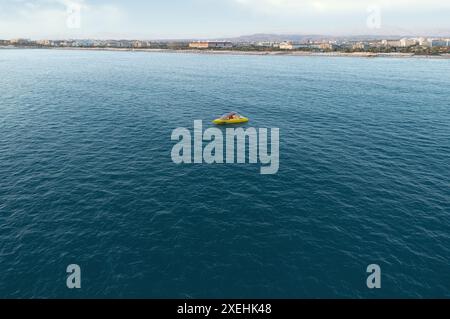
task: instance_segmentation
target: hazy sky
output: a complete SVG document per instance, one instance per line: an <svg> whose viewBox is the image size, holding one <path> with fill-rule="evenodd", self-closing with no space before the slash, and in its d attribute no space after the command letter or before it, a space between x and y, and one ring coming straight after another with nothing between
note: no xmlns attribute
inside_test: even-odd
<svg viewBox="0 0 450 319"><path fill-rule="evenodd" d="M0 0L0 38L24 37L29 38L137 38L147 39L168 38L218 38L257 33L286 33L340 35L395 34L445 34L450 36L450 0L159 0L29 0Z"/></svg>

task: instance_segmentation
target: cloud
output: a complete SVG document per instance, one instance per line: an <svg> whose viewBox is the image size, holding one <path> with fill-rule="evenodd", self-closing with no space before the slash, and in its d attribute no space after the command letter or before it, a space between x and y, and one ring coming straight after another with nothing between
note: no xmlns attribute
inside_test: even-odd
<svg viewBox="0 0 450 319"><path fill-rule="evenodd" d="M32 38L154 38L169 37L173 38L186 37L212 37L262 32L278 32L285 33L296 32L305 33L348 34L374 32L372 28L368 30L366 22L370 13L368 9L375 5L379 7L382 18L382 28L376 31L390 34L399 30L405 33L415 33L433 29L449 29L450 1L436 0L249 0L129 0L125 1L113 0L0 0L0 39L21 37ZM74 10L67 9L75 5L80 8L80 28L70 28L67 22Z"/></svg>
<svg viewBox="0 0 450 319"><path fill-rule="evenodd" d="M431 8L435 9L442 8L450 8L450 3L440 0L430 0L426 1L420 0L230 0L243 7L259 12L270 14L285 14L289 15L303 13L312 13L310 12L333 14L354 12L357 11L365 11L367 8L375 5L390 10L403 10L413 8L418 11L422 9L426 9Z"/></svg>
<svg viewBox="0 0 450 319"><path fill-rule="evenodd" d="M50 37L54 38L75 37L82 37L88 34L101 32L105 32L120 25L124 20L124 11L114 5L93 3L83 0L16 0L5 3L0 6L0 38L24 37L35 38ZM77 14L79 9L79 29L69 22Z"/></svg>
<svg viewBox="0 0 450 319"><path fill-rule="evenodd" d="M396 34L439 34L433 31L439 29L446 30L438 33L449 33L450 23L448 19L450 12L450 1L433 0L297 0L226 0L233 6L250 15L254 19L262 19L267 26L272 25L271 30L276 30L280 33L289 33L293 32L306 33L338 34L342 35L349 34ZM368 22L375 12L378 12L379 27L375 28L371 27Z"/></svg>

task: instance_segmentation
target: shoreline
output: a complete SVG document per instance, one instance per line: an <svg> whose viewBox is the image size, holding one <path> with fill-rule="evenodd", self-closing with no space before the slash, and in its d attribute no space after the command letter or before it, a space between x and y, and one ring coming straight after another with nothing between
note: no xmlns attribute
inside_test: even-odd
<svg viewBox="0 0 450 319"><path fill-rule="evenodd" d="M450 54L438 55L416 55L413 53L386 53L356 52L351 53L343 52L319 52L297 51L248 51L226 50L207 50L185 49L155 49L123 48L111 48L61 47L28 47L0 46L0 50L22 49L49 50L60 50L83 51L100 51L123 52L137 52L160 53L196 54L217 55L239 55L262 56L287 56L310 57L349 57L372 58L407 58L430 59L450 59Z"/></svg>

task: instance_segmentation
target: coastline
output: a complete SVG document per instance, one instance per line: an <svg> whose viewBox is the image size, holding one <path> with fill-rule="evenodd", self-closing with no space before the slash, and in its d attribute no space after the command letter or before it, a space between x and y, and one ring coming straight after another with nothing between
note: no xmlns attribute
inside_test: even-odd
<svg viewBox="0 0 450 319"><path fill-rule="evenodd" d="M349 57L372 58L408 58L431 59L450 59L450 54L434 55L416 55L412 53L383 53L361 52L354 52L350 53L342 52L320 52L298 51L248 51L226 50L209 50L187 49L155 49L123 48L106 48L96 47L92 48L82 47L27 47L5 46L0 46L0 50L21 49L31 49L40 50L44 49L51 50L96 51L132 52L165 53L189 54L224 55L240 55L263 56L287 56L310 57Z"/></svg>

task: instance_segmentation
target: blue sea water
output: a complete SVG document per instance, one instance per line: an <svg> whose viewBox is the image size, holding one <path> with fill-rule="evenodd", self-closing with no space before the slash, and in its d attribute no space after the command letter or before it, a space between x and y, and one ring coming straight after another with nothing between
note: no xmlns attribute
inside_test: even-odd
<svg viewBox="0 0 450 319"><path fill-rule="evenodd" d="M185 298L192 297L317 298L450 297L450 60L414 59L207 55L130 52L96 52L45 50L0 50L0 289L0 297L68 298L93 297ZM171 159L171 131L178 127L193 128L193 121L200 118L208 128L212 119L230 110L236 110L251 118L248 127L280 128L280 168L277 175L261 175L256 164L175 165ZM82 289L69 290L66 286L66 265L79 264L82 270ZM367 265L379 264L382 271L382 289L371 290L366 287Z"/></svg>

